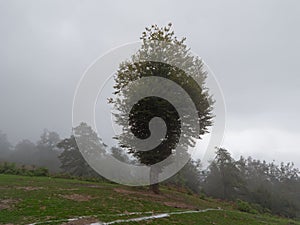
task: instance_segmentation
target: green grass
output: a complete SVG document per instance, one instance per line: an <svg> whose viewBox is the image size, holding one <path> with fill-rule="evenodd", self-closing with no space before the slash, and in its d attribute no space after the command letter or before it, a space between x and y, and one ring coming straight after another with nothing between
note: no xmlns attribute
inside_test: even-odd
<svg viewBox="0 0 300 225"><path fill-rule="evenodd" d="M67 179L40 177L29 177L0 174L0 224L27 224L35 222L43 222L51 220L60 220L82 216L94 216L97 220L106 222L121 219L125 219L151 215L153 213L145 213L150 211L155 214L159 213L222 207L223 210L188 214L172 215L169 217L147 221L147 224L300 224L299 222L273 216L243 213L235 210L233 204L226 202L208 198L202 199L198 196L176 191L172 188L162 187L162 194L157 196L148 192L147 188L139 188L129 187L103 182L90 182ZM128 215L118 216L117 213L146 212L139 215ZM129 222L126 224L145 224L145 220L141 222ZM61 224L61 221L46 224Z"/></svg>

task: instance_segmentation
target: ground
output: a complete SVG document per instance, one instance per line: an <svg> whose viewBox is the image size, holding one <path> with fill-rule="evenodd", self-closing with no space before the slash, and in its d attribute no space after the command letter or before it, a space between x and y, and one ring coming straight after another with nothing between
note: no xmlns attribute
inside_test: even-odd
<svg viewBox="0 0 300 225"><path fill-rule="evenodd" d="M300 222L268 215L250 214L237 211L233 203L226 202L209 198L201 198L197 195L193 195L187 192L177 190L170 187L162 187L162 194L158 195L150 193L147 188L127 187L116 184L104 182L90 182L71 179L65 179L45 177L30 177L0 174L0 224L63 224L67 225L74 224L103 224L104 222L112 224L215 224L280 224L284 225L291 224L300 224ZM143 218L139 221L129 221L134 218ZM159 218L152 218L156 215ZM215 209L206 211L205 209Z"/></svg>

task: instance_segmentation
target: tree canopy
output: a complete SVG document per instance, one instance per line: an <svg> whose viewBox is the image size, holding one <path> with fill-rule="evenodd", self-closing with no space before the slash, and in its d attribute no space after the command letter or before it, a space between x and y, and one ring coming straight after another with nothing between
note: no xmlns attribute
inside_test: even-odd
<svg viewBox="0 0 300 225"><path fill-rule="evenodd" d="M191 54L190 50L185 43L185 37L179 40L175 35L171 23L164 27L160 27L153 25L145 30L142 34L141 38L142 42L141 48L134 54L130 60L121 63L115 77L115 98L111 99L116 109L115 115L116 121L123 129L123 133L116 137L121 147L125 148L131 154L138 159L140 163L147 165L152 165L162 161L171 155L178 144L180 137L183 139L181 149L187 153L188 148L195 146L195 140L200 138L200 136L208 132L208 127L212 125L212 109L213 101L205 85L205 80L207 75L204 69L204 65L201 59ZM148 96L135 103L132 108L129 103L133 97L132 93L126 87L136 81L150 77L161 77L170 80L182 88L186 92L193 103L197 111L197 118L193 120L191 115L187 113L183 116L186 118L191 117L190 122L184 124L181 119L177 108L167 100L161 97L155 96ZM135 137L142 139L146 139L155 134L150 131L149 124L151 120L156 117L160 117L165 122L167 129L165 137L158 146L148 151L142 151L142 147L134 145L130 137L129 133L133 133ZM138 85L130 86L134 91L134 95L142 94L149 88L159 89L162 93L169 92L173 95L173 102L183 105L183 100L179 94L168 85L157 83L155 87L150 87L142 82ZM164 62L179 62L182 68L177 67ZM155 61L145 59L154 57ZM125 113L130 111L129 116ZM194 126L199 123L199 127ZM182 132L185 134L180 136Z"/></svg>

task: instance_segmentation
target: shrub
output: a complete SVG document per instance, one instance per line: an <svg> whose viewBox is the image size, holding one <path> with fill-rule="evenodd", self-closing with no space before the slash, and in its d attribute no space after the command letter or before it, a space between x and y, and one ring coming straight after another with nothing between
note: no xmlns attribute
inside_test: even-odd
<svg viewBox="0 0 300 225"><path fill-rule="evenodd" d="M258 211L252 207L249 203L241 200L237 200L236 203L237 209L240 211L249 213L256 214L258 213Z"/></svg>
<svg viewBox="0 0 300 225"><path fill-rule="evenodd" d="M49 174L49 173L48 169L44 167L39 167L41 168L38 168L33 171L33 175L36 176L48 176Z"/></svg>
<svg viewBox="0 0 300 225"><path fill-rule="evenodd" d="M5 163L0 163L0 174L11 174L15 175L32 176L48 176L49 174L48 169L43 167L37 167L39 168L33 167L27 167L24 165L20 166L16 166L16 164L15 163L3 162Z"/></svg>
<svg viewBox="0 0 300 225"><path fill-rule="evenodd" d="M201 193L199 197L201 200L206 200L206 195L203 193Z"/></svg>

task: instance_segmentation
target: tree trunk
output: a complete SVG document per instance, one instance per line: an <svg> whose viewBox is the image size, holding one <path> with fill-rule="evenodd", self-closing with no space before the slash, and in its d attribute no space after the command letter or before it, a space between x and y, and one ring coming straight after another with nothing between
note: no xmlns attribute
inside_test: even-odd
<svg viewBox="0 0 300 225"><path fill-rule="evenodd" d="M150 181L151 185L150 186L150 190L154 192L152 193L158 194L160 193L159 188L158 177L158 173L159 173L156 167L151 167L150 170Z"/></svg>
<svg viewBox="0 0 300 225"><path fill-rule="evenodd" d="M159 185L159 183L154 184L150 185L150 189L153 193L158 194L160 194Z"/></svg>

